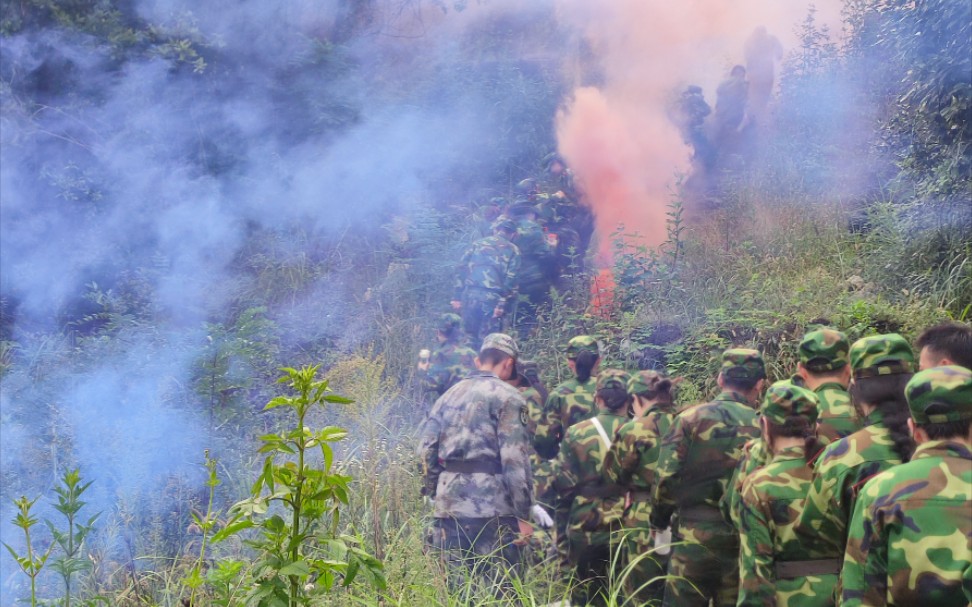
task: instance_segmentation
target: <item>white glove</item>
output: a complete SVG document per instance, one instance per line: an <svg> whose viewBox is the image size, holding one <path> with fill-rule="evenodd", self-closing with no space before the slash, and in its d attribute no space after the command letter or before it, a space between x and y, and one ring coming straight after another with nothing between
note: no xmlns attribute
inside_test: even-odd
<svg viewBox="0 0 972 607"><path fill-rule="evenodd" d="M531 507L531 517L537 525L544 529L548 529L554 526L554 522L544 509L540 504L536 504Z"/></svg>
<svg viewBox="0 0 972 607"><path fill-rule="evenodd" d="M654 538L654 543L656 554L663 556L670 554L671 550L672 534L671 526L670 526L665 529L657 532Z"/></svg>

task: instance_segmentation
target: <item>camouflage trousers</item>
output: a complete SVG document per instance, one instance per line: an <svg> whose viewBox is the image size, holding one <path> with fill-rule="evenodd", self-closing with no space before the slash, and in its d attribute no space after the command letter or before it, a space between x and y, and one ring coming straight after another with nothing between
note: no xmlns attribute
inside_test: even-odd
<svg viewBox="0 0 972 607"><path fill-rule="evenodd" d="M624 536L623 551L623 561L625 568L624 588L627 596L634 599L634 604L658 603L662 600L665 583L664 579L656 579L666 575L670 555L660 555L654 552L650 530L647 526L626 528L622 532Z"/></svg>
<svg viewBox="0 0 972 607"><path fill-rule="evenodd" d="M734 607L737 601L739 577L738 565L739 551L738 536L720 528L731 529L725 524L705 525L701 528L683 523L678 541L673 543L664 592L663 606L668 607L698 606L707 607L711 599L713 607ZM700 536L705 538L705 544L696 541ZM719 525L720 529L704 528Z"/></svg>
<svg viewBox="0 0 972 607"><path fill-rule="evenodd" d="M584 536L569 535L567 543L567 556L573 571L574 577L570 595L570 605L584 605L603 606L608 604L607 598L610 594L612 543L589 543Z"/></svg>
<svg viewBox="0 0 972 607"><path fill-rule="evenodd" d="M461 315L463 328L470 340L471 347L477 351L486 335L502 330L502 318L494 318L494 311L500 299L498 292L470 287L466 289L462 299Z"/></svg>
<svg viewBox="0 0 972 607"><path fill-rule="evenodd" d="M436 519L431 540L432 546L445 570L450 591L454 596L463 598L459 603L474 602L489 596L510 601L515 597L512 580L519 574L521 556L519 547L513 544L517 536L518 524L515 518L490 518Z"/></svg>

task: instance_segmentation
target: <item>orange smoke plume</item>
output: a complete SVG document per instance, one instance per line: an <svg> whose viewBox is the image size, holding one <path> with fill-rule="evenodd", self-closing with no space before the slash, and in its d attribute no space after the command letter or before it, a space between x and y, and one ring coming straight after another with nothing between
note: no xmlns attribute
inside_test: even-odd
<svg viewBox="0 0 972 607"><path fill-rule="evenodd" d="M777 36L785 49L796 47L795 25L806 16L810 0L736 0L684 0L664 3L639 0L616 0L592 3L587 0L557 0L559 19L581 31L597 63L599 86L578 86L556 120L559 151L569 163L597 218L598 265L611 264L611 234L623 223L627 233L639 232L648 246L656 246L665 239L666 206L672 200L676 174L689 172L691 150L684 144L677 128L668 121L666 109L674 93L693 83L702 86L710 106L715 106L715 89L733 64L742 63L745 41L757 26L765 26L770 34ZM839 24L840 0L816 0L818 21L831 25Z"/></svg>

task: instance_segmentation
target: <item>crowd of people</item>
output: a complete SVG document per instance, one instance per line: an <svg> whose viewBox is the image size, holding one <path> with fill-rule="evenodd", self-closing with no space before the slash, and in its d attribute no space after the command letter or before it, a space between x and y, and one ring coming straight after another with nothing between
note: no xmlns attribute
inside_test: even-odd
<svg viewBox="0 0 972 607"><path fill-rule="evenodd" d="M972 601L972 326L953 322L930 327L912 344L898 334L871 335L852 342L837 329L815 325L799 342L792 377L769 385L766 364L759 350L733 347L722 353L715 398L705 403L676 408L677 379L658 372L600 368L601 348L593 336L576 336L566 344L565 355L572 377L547 393L532 363L521 360L515 339L504 333L487 334L478 350L464 349L460 379L436 400L423 425L419 445L426 494L435 505L429 545L441 558L454 591L486 591L516 605L513 578L545 554L534 551L538 535L551 538L551 556L570 583L572 605L605 605L612 593L635 605L908 605L965 606ZM447 314L439 331L447 337L459 326L459 318Z"/></svg>

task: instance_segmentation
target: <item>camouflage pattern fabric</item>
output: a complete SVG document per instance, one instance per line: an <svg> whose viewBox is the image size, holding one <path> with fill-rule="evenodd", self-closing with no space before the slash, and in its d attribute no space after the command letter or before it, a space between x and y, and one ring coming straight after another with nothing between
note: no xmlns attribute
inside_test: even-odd
<svg viewBox="0 0 972 607"><path fill-rule="evenodd" d="M517 226L518 232L517 243L521 256L521 265L519 275L519 292L523 295L528 297L532 303L538 303L544 299L549 289L549 281L550 269L554 262L554 252L550 247L539 223L531 219L523 218L518 221Z"/></svg>
<svg viewBox="0 0 972 607"><path fill-rule="evenodd" d="M436 401L423 427L419 441L419 456L423 466L426 491L434 498L434 517L451 519L510 517L529 520L532 501L532 475L529 460L529 442L525 421L526 403L517 391L491 373L478 371L455 385ZM448 462L483 462L499 466L501 474L478 472L469 473L447 471Z"/></svg>
<svg viewBox="0 0 972 607"><path fill-rule="evenodd" d="M846 366L849 362L849 351L850 345L845 334L830 328L821 328L805 334L798 347L798 358L807 370L816 373L828 372L838 370Z"/></svg>
<svg viewBox="0 0 972 607"><path fill-rule="evenodd" d="M943 423L972 419L972 371L958 365L951 365L927 369L916 374L908 382L905 391L911 415L916 424Z"/></svg>
<svg viewBox="0 0 972 607"><path fill-rule="evenodd" d="M881 413L875 410L865 421L866 428L827 446L815 462L813 482L797 527L799 532L808 537L819 536L829 549L824 558L840 558L843 554L847 537L847 527L859 489L863 482L880 472L902 462L894 450L889 430L881 422Z"/></svg>
<svg viewBox="0 0 972 607"><path fill-rule="evenodd" d="M567 429L577 423L593 416L595 412L594 396L597 377L592 377L582 384L576 378L565 381L556 387L550 394L545 404L542 417L538 424L534 439L534 447L540 456L549 459L555 457Z"/></svg>
<svg viewBox="0 0 972 607"><path fill-rule="evenodd" d="M743 449L744 453L732 475L725 492L720 502L720 509L725 520L730 522L738 529L740 521L739 517L743 486L748 477L767 464L771 460L771 454L762 436L747 442Z"/></svg>
<svg viewBox="0 0 972 607"><path fill-rule="evenodd" d="M705 605L711 599L718 605L734 605L738 587L738 533L719 516L719 504L731 476L741 457L744 444L759 435L756 412L741 394L724 390L711 402L691 407L677 415L669 431L663 439L658 464L651 523L653 528L662 529L669 526L673 514L678 511L679 531L671 555L669 574L675 576L666 582L664 604ZM747 364L752 354L739 354L747 373L757 372L755 364Z"/></svg>
<svg viewBox="0 0 972 607"><path fill-rule="evenodd" d="M861 429L863 424L853 406L849 395L845 387L836 382L826 382L814 390L819 402L820 414L818 418L818 427L817 434L820 442L826 445L837 441Z"/></svg>
<svg viewBox="0 0 972 607"><path fill-rule="evenodd" d="M619 530L624 507L624 497L620 490L614 495L601 497L585 494L589 489L606 487L603 481L602 468L608 448L591 418L570 426L560 447L558 458L553 462L551 476L554 489L558 497L558 510L567 511L567 557L581 583L571 597L571 603L586 605L605 586L610 560L612 534ZM595 415L608 437L613 436L618 428L628 420L625 415L603 410Z"/></svg>
<svg viewBox="0 0 972 607"><path fill-rule="evenodd" d="M904 338L897 334L885 334L861 338L852 345L849 354L854 379L904 373L911 373L915 371L916 365L914 354L910 345Z"/></svg>
<svg viewBox="0 0 972 607"><path fill-rule="evenodd" d="M759 352L753 349L739 348L732 348L725 351L722 356L722 363L720 369L720 374L727 378L759 380L766 377L765 364Z"/></svg>
<svg viewBox="0 0 972 607"><path fill-rule="evenodd" d="M475 242L464 254L458 268L453 299L462 302L462 310L464 329L475 339L480 339L497 328L491 320L496 307L507 309L515 298L518 276L521 260L519 249L511 241L500 235L493 235Z"/></svg>
<svg viewBox="0 0 972 607"><path fill-rule="evenodd" d="M972 449L962 441L933 440L919 445L911 461L885 471L866 484L855 507L841 575L842 605L850 607L861 605L925 605L939 607L972 605Z"/></svg>
<svg viewBox="0 0 972 607"><path fill-rule="evenodd" d="M429 360L429 367L422 381L423 388L427 392L434 393L437 397L441 395L473 370L476 352L470 348L454 342L444 342L434 349Z"/></svg>
<svg viewBox="0 0 972 607"><path fill-rule="evenodd" d="M795 533L794 525L802 510L811 484L812 470L805 462L804 448L800 445L781 449L769 463L748 477L742 487L739 512L740 546L740 583L739 606L822 607L833 605L834 588L837 582L837 573L781 578L776 574L775 564L789 561L804 561L827 558L829 550L815 538L806 538Z"/></svg>
<svg viewBox="0 0 972 607"><path fill-rule="evenodd" d="M511 580L518 572L522 555L519 547L513 543L517 536L518 526L516 518L492 518L488 519L437 519L433 530L432 547L445 571L448 587L463 603L475 603L489 598L507 601L515 601L516 594Z"/></svg>
<svg viewBox="0 0 972 607"><path fill-rule="evenodd" d="M612 447L605 457L603 469L606 481L624 487L629 493L630 504L624 513L622 520L624 531L624 567L632 566L626 585L628 594L643 602L660 598L663 584L656 588L644 588L639 592L635 592L653 578L664 575L668 559L658 555L640 556L652 549L650 522L651 503L649 495L655 480L655 475L662 438L667 434L676 413L674 403L656 403L641 417L628 421L617 430ZM633 385L629 382L629 393Z"/></svg>

